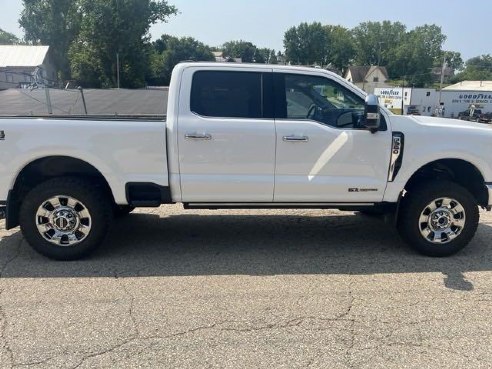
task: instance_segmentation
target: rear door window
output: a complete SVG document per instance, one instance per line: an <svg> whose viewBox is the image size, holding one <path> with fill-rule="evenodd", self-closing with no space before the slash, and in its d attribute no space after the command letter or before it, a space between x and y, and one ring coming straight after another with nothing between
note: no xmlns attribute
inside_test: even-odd
<svg viewBox="0 0 492 369"><path fill-rule="evenodd" d="M198 71L193 76L190 107L191 111L199 115L209 117L236 118L263 118L265 114L263 110L263 73L251 72L221 71Z"/></svg>

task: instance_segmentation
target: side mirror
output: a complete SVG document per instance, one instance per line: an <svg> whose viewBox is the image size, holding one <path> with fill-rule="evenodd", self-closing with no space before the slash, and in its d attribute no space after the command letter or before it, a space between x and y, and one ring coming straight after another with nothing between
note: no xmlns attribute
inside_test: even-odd
<svg viewBox="0 0 492 369"><path fill-rule="evenodd" d="M379 129L380 125L380 113L378 97L371 94L366 97L365 101L364 122L364 126L369 129L373 134Z"/></svg>

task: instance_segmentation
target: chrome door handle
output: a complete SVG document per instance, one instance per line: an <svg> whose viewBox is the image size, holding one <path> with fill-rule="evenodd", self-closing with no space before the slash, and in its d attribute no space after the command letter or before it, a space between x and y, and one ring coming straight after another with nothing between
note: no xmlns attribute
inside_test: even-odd
<svg viewBox="0 0 492 369"><path fill-rule="evenodd" d="M185 139L194 140L211 140L212 138L213 137L209 134L204 134L192 133L190 134L185 134Z"/></svg>
<svg viewBox="0 0 492 369"><path fill-rule="evenodd" d="M309 141L309 137L305 136L284 136L283 139L283 141L288 142L307 142Z"/></svg>

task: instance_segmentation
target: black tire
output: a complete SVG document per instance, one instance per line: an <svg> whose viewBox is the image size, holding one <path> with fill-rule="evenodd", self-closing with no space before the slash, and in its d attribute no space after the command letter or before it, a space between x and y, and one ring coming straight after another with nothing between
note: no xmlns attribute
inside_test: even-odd
<svg viewBox="0 0 492 369"><path fill-rule="evenodd" d="M21 205L19 219L22 232L28 243L39 253L49 258L57 260L75 260L85 257L95 250L103 241L106 235L113 216L111 204L105 191L92 183L81 179L69 177L62 177L49 180L40 184L31 190L24 199ZM57 245L54 236L50 242L50 232L54 233L57 222L60 226L67 226L66 217L55 217L59 220L49 221L49 217L40 216L36 213L40 210L44 211L48 208L52 217L57 211L49 200L58 199L60 204L67 202L68 197L78 201L77 205L73 206L73 214L77 214L76 225L73 225L73 231L67 230L74 237L73 244L69 244L68 236L56 236L59 240ZM45 223L50 230L44 233L38 230L38 223ZM82 223L90 225L81 233ZM87 217L77 216L83 213L90 215ZM67 216L74 218L71 213Z"/></svg>
<svg viewBox="0 0 492 369"><path fill-rule="evenodd" d="M399 232L404 241L421 254L434 257L443 257L452 255L463 249L471 240L476 232L479 221L478 205L474 197L464 188L454 182L446 181L431 181L414 188L403 198L400 208L398 227ZM443 198L457 200L451 204L450 208L459 209L456 204L460 205L463 210L457 214L449 213L452 225L446 229L451 230L453 238L449 237L446 233L439 230L435 231L435 225L439 226L437 219L435 223L420 221L421 216L430 220L433 214L438 218L443 216L443 222L446 223L446 214L435 214L428 205L433 204L437 206L436 213L442 205L434 201ZM444 237L444 243L435 243L440 241L434 237L439 234ZM462 222L463 226L453 226L454 222ZM426 238L424 234L432 230Z"/></svg>
<svg viewBox="0 0 492 369"><path fill-rule="evenodd" d="M116 218L120 218L124 217L128 215L134 210L135 210L135 207L128 205L116 205L114 208L114 215Z"/></svg>

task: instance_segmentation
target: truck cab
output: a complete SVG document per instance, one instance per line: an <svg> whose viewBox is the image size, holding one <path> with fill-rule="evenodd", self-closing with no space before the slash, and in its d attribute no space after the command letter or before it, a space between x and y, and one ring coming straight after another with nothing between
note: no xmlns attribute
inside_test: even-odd
<svg viewBox="0 0 492 369"><path fill-rule="evenodd" d="M242 66L227 67L212 65L181 65L176 73L181 84L179 99L178 123L177 144L179 153L170 164L171 176L179 177L181 195L172 197L191 206L204 202L233 203L317 203L373 203L382 201L387 180L392 140L392 135L386 124L387 112L382 112L379 128L371 131L364 124L365 96L338 77L315 69L303 69Z"/></svg>

